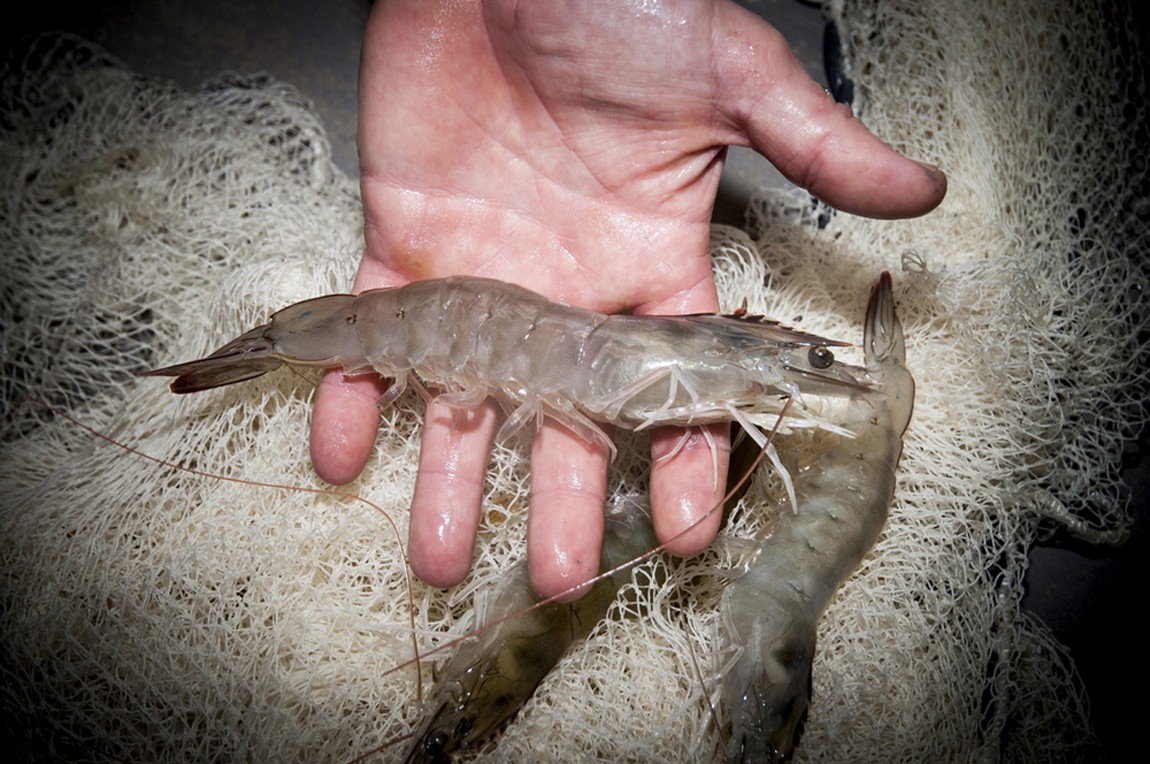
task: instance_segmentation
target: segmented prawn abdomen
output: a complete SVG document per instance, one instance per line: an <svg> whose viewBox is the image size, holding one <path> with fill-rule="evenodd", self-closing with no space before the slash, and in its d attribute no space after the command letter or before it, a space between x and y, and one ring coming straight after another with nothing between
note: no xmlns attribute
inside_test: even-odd
<svg viewBox="0 0 1150 764"><path fill-rule="evenodd" d="M540 300L518 300L499 306L506 313L497 324L486 328L481 334L484 353L489 354L481 360L498 381L520 400L530 396L554 408L581 407L578 394L591 370L585 367L585 340L595 325L606 317L591 311Z"/></svg>

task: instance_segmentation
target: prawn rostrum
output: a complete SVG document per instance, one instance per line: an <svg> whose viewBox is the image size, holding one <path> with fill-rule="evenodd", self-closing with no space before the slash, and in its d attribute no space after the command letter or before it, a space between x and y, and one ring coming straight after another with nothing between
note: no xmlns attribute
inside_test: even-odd
<svg viewBox="0 0 1150 764"><path fill-rule="evenodd" d="M502 438L546 416L554 418L585 439L615 449L597 422L635 430L657 425L689 426L737 420L763 446L767 442L761 428L774 428L785 411L783 427L798 425L832 426L789 402L806 395L849 396L868 390L863 369L838 362L829 348L843 344L756 317L707 315L667 316L608 315L554 302L523 287L494 280L459 276L364 292L320 297L297 303L273 314L269 322L249 331L203 359L149 371L145 375L174 376L172 392L189 393L254 378L281 366L342 367L347 374L375 372L394 381L379 402L385 408L411 384L426 393L425 384L441 389L435 400L450 406L471 407L493 396L509 415L499 434Z"/></svg>

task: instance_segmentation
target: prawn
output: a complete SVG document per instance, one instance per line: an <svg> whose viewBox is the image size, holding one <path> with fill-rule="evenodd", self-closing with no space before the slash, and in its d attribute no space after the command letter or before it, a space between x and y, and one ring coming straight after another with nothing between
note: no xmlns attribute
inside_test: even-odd
<svg viewBox="0 0 1150 764"><path fill-rule="evenodd" d="M762 428L777 428L781 419L794 426L834 427L790 402L804 395L848 397L867 390L862 369L837 361L829 347L846 345L746 314L675 316L607 315L553 302L521 286L487 279L460 276L412 283L401 287L319 297L297 303L273 314L269 322L250 330L205 358L144 372L144 376L173 376L172 392L190 393L254 378L281 366L342 367L347 375L374 371L394 381L378 402L383 410L413 385L428 399L426 384L442 389L436 402L466 409L494 396L508 415L497 437L506 438L527 424L550 417L614 455L614 444L597 422L637 430L656 425L690 426L726 421L737 421L762 448L768 445Z"/></svg>
<svg viewBox="0 0 1150 764"><path fill-rule="evenodd" d="M817 439L825 433L814 433L815 443L807 450L792 442L780 444L779 452L796 461L812 461L793 471L797 507L775 517L748 571L728 587L723 597L728 642L741 650L733 666L723 677L720 702L731 720L731 734L724 754L728 761L782 762L789 758L799 738L807 710L817 622L836 590L872 547L884 525L894 493L896 467L902 451L902 437L912 414L915 382L906 367L903 332L896 316L890 275L884 272L871 293L864 326L864 349L867 378L880 394L851 400L840 423L854 436Z"/></svg>
<svg viewBox="0 0 1150 764"><path fill-rule="evenodd" d="M464 642L449 661L444 673L433 690L429 715L405 761L410 762L445 762L453 753L478 746L497 732L517 711L573 644L586 637L605 616L620 587L631 579L627 567L659 545L644 504L632 501L624 510L607 515L599 576L589 591L573 602L541 601L531 585L524 560L510 568L488 611L488 627L471 640Z"/></svg>

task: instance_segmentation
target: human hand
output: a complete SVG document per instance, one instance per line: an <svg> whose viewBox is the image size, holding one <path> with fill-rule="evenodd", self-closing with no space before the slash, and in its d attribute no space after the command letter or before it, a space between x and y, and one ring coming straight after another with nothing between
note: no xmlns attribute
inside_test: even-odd
<svg viewBox="0 0 1150 764"><path fill-rule="evenodd" d="M758 17L727 1L673 0L659 3L388 0L375 5L365 35L361 70L359 139L366 246L354 291L461 273L517 282L559 301L608 313L665 314L712 312L718 308L708 255L709 222L727 145L749 145L765 155L789 178L840 210L878 217L916 216L936 207L945 193L945 177L936 169L906 160L877 139L809 78L782 38ZM433 402L428 406L411 515L409 557L417 576L436 587L456 584L470 569L487 456L498 415L491 402L463 416ZM598 572L607 454L551 420L534 437L527 555L533 584L542 596L554 595L586 581ZM678 555L700 552L716 534L724 476L712 473L712 442L724 474L728 444L726 427L710 427L708 437L695 428L672 457L684 431L667 427L652 431L651 507L657 535ZM311 437L312 461L322 478L341 485L360 474L375 439L383 381L328 371L317 394Z"/></svg>

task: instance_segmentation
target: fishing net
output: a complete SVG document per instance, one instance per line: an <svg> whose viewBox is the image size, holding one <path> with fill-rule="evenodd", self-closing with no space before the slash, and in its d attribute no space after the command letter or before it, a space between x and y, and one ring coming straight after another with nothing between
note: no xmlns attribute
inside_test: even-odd
<svg viewBox="0 0 1150 764"><path fill-rule="evenodd" d="M474 626L473 605L523 552L528 471L523 450L499 446L490 468L475 573L455 592L407 583L402 544L416 465L421 402L410 395L382 414L380 438L364 475L342 495L265 487L260 482L322 488L310 469L306 441L313 377L284 371L241 385L181 398L133 372L203 354L294 300L349 287L361 247L357 189L332 163L323 127L295 89L266 77L223 76L192 93L138 76L92 45L57 35L12 54L0 85L0 224L3 421L0 461L0 695L8 734L27 757L143 761L234 760L350 761L411 731L421 720L412 641L423 653ZM1147 245L1144 89L1125 21L1088 2L884 2L835 6L860 99L855 108L871 128L903 152L946 168L951 192L940 210L920 220L885 222L829 214L798 192L767 195L751 204L746 229L715 228L713 248L721 299L833 337L859 338L868 285L884 268L893 271L918 396L890 521L876 547L821 620L810 717L797 759L806 761L1047 760L1097 757L1080 688L1065 652L1019 609L1028 548L1035 538L1060 526L1098 540L1117 539L1129 523L1118 478L1121 447L1146 421L1145 278L1128 259ZM494 760L711 761L721 745L708 704L728 655L717 640L722 571L736 562L739 546L731 541L692 561L642 565L614 613L558 667L486 756ZM610 480L619 495L643 490L645 439L625 435ZM763 477L731 521L732 536L754 536L772 485ZM129 453L92 436L62 411L135 450ZM401 758L402 744L377 754L380 761Z"/></svg>

